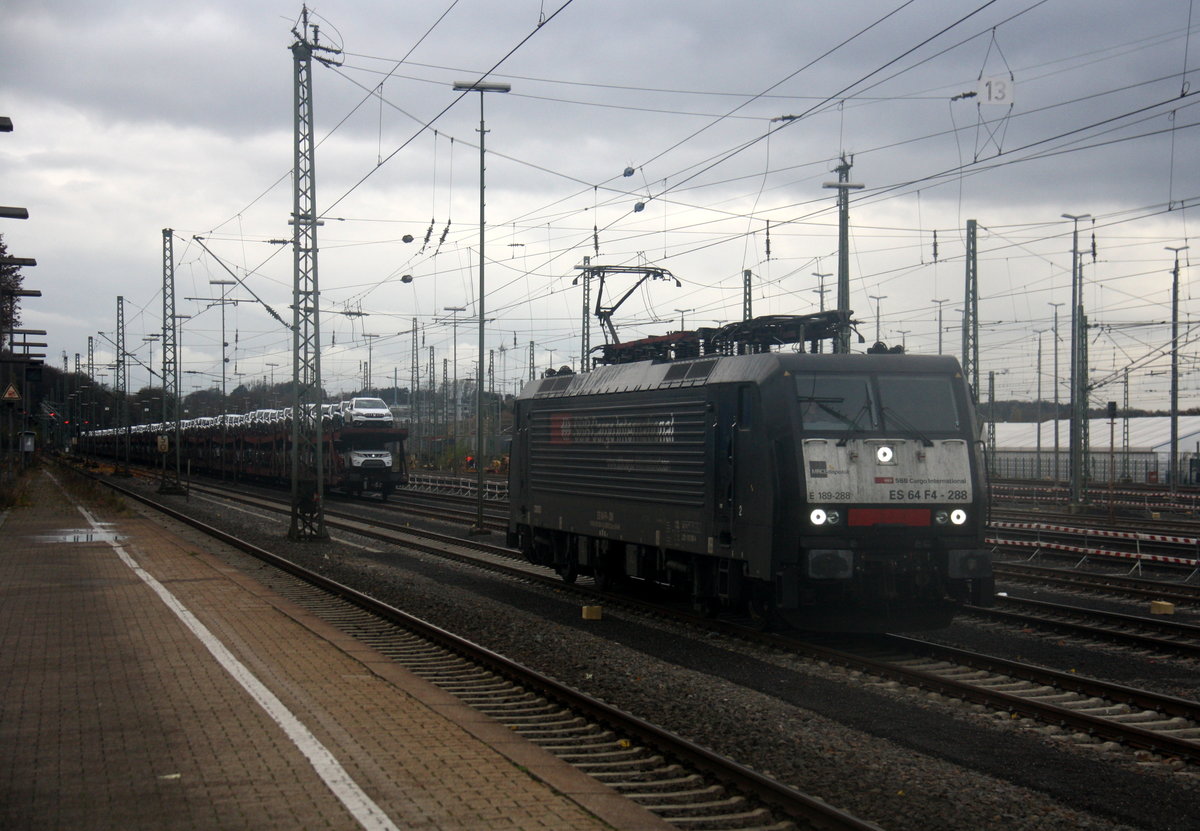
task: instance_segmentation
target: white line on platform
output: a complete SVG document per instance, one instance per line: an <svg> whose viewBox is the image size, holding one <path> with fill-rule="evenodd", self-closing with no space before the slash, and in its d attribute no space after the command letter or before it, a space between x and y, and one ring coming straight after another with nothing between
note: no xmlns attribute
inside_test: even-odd
<svg viewBox="0 0 1200 831"><path fill-rule="evenodd" d="M172 593L144 569L115 541L108 542L125 564L147 584L203 644L220 664L247 692L281 728L312 765L316 772L336 796L364 828L370 831L399 831L386 814L354 781L333 755L301 721L244 665ZM98 532L103 529L90 513L67 494L68 498Z"/></svg>

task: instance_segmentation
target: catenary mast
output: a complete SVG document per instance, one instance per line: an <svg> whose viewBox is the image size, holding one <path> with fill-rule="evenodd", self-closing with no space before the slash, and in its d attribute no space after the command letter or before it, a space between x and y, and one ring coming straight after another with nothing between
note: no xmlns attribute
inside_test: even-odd
<svg viewBox="0 0 1200 831"><path fill-rule="evenodd" d="M314 25L310 31L307 8L303 6L300 30L292 30L297 39L291 47L294 61L295 129L292 218L294 266L293 303L293 378L291 476L292 507L288 538L295 540L324 539L328 537L323 512L323 443L320 407L322 403L320 361L319 299L317 228L320 224L316 210L315 159L311 68L313 57L325 64L330 62L316 53L338 54L336 50L320 46L318 27Z"/></svg>

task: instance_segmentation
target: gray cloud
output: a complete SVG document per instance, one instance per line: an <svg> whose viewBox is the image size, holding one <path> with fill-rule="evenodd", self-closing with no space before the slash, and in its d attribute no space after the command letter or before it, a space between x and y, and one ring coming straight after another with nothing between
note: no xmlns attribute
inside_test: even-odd
<svg viewBox="0 0 1200 831"><path fill-rule="evenodd" d="M1046 326L1050 300L1061 300L1069 267L1066 212L1100 215L1101 262L1088 272L1097 314L1113 321L1159 315L1159 293L1128 290L1139 274L1163 271L1166 246L1187 237L1186 210L1132 222L1134 208L1198 197L1196 117L1184 89L1186 3L999 2L909 55L905 53L971 10L948 0L919 0L857 37L890 9L874 2L823 4L760 0L754 3L577 1L536 32L538 14L557 3L334 3L318 7L323 41L346 47L343 69L315 68L319 203L341 218L322 229L323 292L329 305L366 303L373 317L330 319L339 341L326 365L335 383L352 384L364 327L402 331L415 315L440 354L450 349L441 307L473 303L477 208L478 98L472 95L439 117L455 97L449 85L488 68L534 32L496 71L514 92L487 99L489 257L494 258L494 344L532 341L578 361L578 295L569 282L598 229L600 256L614 262L655 261L682 276L684 290L656 286L631 302L629 331L665 331L675 308L697 308L696 318L727 319L740 313L741 270L756 272L758 310L803 313L816 303L814 271L834 270L833 192L823 188L841 151L854 154L853 178L866 184L854 206L853 306L871 320L870 294L887 293L884 330L908 329L910 349L936 348L933 296L961 298L962 224L970 217L995 230L981 254L990 307L1003 322L986 334L998 365L1011 366L1016 389L1030 389L1030 329ZM5 203L30 205L32 220L0 228L14 253L39 258L29 278L53 305L54 349L79 351L88 332L112 327L113 297L122 292L146 309L132 325L155 330L162 226L180 229L178 280L199 297L222 269L186 239L213 231L212 247L233 267L253 271L274 249L261 240L286 236L291 200L286 174L291 164L292 70L288 48L298 3L173 6L134 0L90 5L8 2L0 92L17 131L0 138ZM284 341L272 320L248 306L238 312L248 345L239 360L252 372ZM1012 110L951 98L974 89L978 76L1009 77L1016 93ZM253 275L273 304L287 306L287 252ZM213 323L200 314L187 341L198 370L215 356ZM367 94L450 6L451 10L383 85L384 105ZM378 345L389 361L408 366L406 338ZM438 258L430 256L448 219L452 225ZM932 230L939 229L940 263L932 264ZM767 221L772 222L772 260L765 259ZM387 280L403 272L416 276L411 286ZM418 255L433 216L432 244ZM419 124L436 118L437 138ZM786 126L770 118L805 114Z"/></svg>

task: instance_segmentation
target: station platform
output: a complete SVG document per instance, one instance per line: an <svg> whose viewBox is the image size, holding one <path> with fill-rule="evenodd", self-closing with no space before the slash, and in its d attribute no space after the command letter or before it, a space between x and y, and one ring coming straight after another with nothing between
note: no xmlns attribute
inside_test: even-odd
<svg viewBox="0 0 1200 831"><path fill-rule="evenodd" d="M660 819L304 611L166 528L111 501L78 494L70 473L42 470L28 475L18 504L0 516L0 828L490 829L667 829Z"/></svg>

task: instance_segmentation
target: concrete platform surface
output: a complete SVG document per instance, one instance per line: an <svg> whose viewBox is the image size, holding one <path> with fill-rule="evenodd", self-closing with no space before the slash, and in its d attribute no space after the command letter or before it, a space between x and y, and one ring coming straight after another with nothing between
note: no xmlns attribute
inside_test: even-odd
<svg viewBox="0 0 1200 831"><path fill-rule="evenodd" d="M526 829L670 828L656 817L336 630L152 520L76 488L69 472L37 471L26 478L20 502L0 519L0 829L211 828Z"/></svg>

